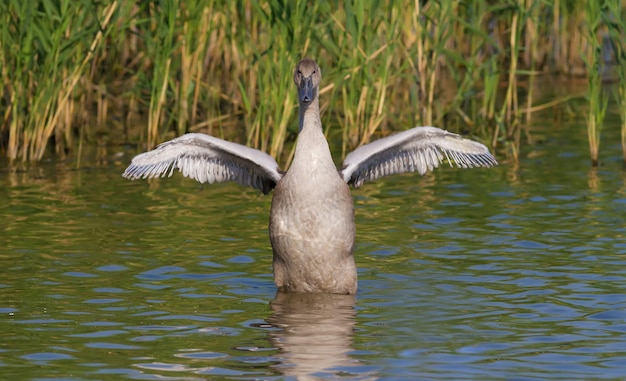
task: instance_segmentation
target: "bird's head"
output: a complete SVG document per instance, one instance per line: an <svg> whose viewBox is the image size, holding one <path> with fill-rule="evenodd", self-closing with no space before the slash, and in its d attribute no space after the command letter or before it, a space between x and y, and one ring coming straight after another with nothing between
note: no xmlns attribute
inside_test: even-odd
<svg viewBox="0 0 626 381"><path fill-rule="evenodd" d="M298 63L294 72L294 81L298 89L298 96L300 104L309 105L317 97L318 87L321 81L321 70L315 61L306 57Z"/></svg>

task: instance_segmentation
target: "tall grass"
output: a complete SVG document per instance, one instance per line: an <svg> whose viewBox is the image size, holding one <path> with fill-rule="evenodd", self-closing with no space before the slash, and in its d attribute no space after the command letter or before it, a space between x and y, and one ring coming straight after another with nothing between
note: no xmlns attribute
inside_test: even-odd
<svg viewBox="0 0 626 381"><path fill-rule="evenodd" d="M393 59L394 46L402 35L399 26L403 15L396 9L385 9L384 4L373 2L345 2L341 13L334 17L330 26L335 30L331 39L327 39L323 44L331 51L337 52L338 57L335 75L340 76L340 80L332 83L330 100L335 100L342 106L335 109L335 115L342 125L342 147L344 151L370 139L375 132L380 129L384 120L385 113L383 108L388 101L388 91L391 84L390 77L398 62ZM381 13L386 13L386 19L376 17Z"/></svg>
<svg viewBox="0 0 626 381"><path fill-rule="evenodd" d="M621 127L621 142L623 157L623 165L626 169L626 57L623 46L620 52L619 77L619 82L618 89L616 95L617 102L620 111ZM624 41L624 37L619 41ZM622 37L624 34L622 32Z"/></svg>
<svg viewBox="0 0 626 381"><path fill-rule="evenodd" d="M3 20L0 27L2 46L0 56L4 93L8 95L2 105L3 122L1 132L8 132L7 155L10 159L42 159L48 141L55 135L58 154L63 152L65 147L72 144L71 134L73 114L81 109L72 95L85 89L78 86L95 51L102 47L105 32L117 7L117 0L100 7L88 1L44 1L36 8L32 3L15 0L9 0L0 4Z"/></svg>
<svg viewBox="0 0 626 381"><path fill-rule="evenodd" d="M618 78L618 83L615 95L616 102L618 106L621 122L621 142L623 157L623 165L626 169L626 18L623 17L620 1L608 1L605 6L606 10L605 15L605 23L607 26L607 31L611 47L615 55L616 70Z"/></svg>
<svg viewBox="0 0 626 381"><path fill-rule="evenodd" d="M579 57L593 57L588 30L605 27L609 19L624 22L624 0L604 0L614 8L598 7L599 16L589 13L588 2L580 0L428 1L293 1L164 0L160 1L8 0L0 3L0 72L4 94L0 106L0 148L10 160L39 160L50 147L60 154L80 155L82 144L140 142L142 150L187 131L204 131L252 145L288 161L297 129L295 92L290 78L295 63L304 56L316 57L324 75L321 104L330 140L341 137L344 150L395 130L428 124L468 132L496 145L504 145L515 159L521 143L521 134L533 111L544 106L535 104L533 83L540 73L588 76L590 83L590 100L601 84L592 81L594 64ZM620 102L626 100L626 75L621 77ZM613 38L615 45L625 41Z"/></svg>
<svg viewBox="0 0 626 381"><path fill-rule="evenodd" d="M589 104L589 111L587 117L587 132L592 166L598 166L599 162L599 149L601 133L604 119L608 103L608 96L602 87L603 71L605 64L603 60L603 51L602 30L604 26L604 17L603 10L605 2L597 2L588 2L586 6L588 21L585 35L590 48L587 55L584 58L588 71L588 80L589 84L587 96Z"/></svg>

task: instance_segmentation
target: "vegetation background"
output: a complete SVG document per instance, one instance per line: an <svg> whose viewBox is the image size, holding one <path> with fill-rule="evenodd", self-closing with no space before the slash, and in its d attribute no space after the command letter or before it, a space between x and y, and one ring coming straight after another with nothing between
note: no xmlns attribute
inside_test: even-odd
<svg viewBox="0 0 626 381"><path fill-rule="evenodd" d="M297 130L294 114L297 106L291 75L296 62L305 56L317 59L324 74L321 103L325 125L332 141L340 143L344 151L377 136L419 125L433 125L475 136L516 159L524 132L534 112L571 101L571 95L537 102L537 81L559 77L578 78L587 81L584 103L592 164L597 164L600 131L609 98L620 104L622 141L626 158L626 0L579 1L575 0L429 1L297 1L163 0L159 1L79 0L7 0L0 2L0 68L3 94L0 103L0 153L12 161L38 161L52 149L57 156L81 159L85 146L137 143L139 150L149 149L164 140L192 131L202 131L254 146L288 162ZM605 82L614 81L609 92Z"/></svg>

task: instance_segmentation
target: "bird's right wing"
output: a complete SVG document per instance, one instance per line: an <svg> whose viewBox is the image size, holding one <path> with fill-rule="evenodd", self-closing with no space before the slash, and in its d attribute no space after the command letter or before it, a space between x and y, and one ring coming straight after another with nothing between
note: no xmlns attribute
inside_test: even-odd
<svg viewBox="0 0 626 381"><path fill-rule="evenodd" d="M171 176L175 168L179 169L184 176L192 178L201 183L209 183L233 181L245 186L251 186L265 193L273 189L282 176L277 163L273 158L264 152L208 135L199 133L189 133L161 144L154 150L140 154L134 157L130 165L123 173L123 177L133 180L141 178L151 178Z"/></svg>

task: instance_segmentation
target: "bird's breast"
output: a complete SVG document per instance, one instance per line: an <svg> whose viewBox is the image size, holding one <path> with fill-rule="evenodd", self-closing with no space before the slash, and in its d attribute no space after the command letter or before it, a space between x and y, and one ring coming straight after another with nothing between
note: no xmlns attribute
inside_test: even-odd
<svg viewBox="0 0 626 381"><path fill-rule="evenodd" d="M296 239L319 240L332 240L336 237L343 236L352 237L354 229L354 212L352 199L349 188L336 171L332 176L319 174L312 171L303 177L289 176L289 173L280 181L274 192L271 211L271 234L279 235L284 234L289 235Z"/></svg>

